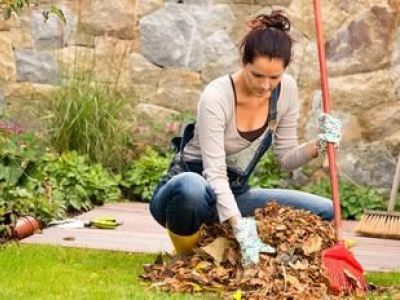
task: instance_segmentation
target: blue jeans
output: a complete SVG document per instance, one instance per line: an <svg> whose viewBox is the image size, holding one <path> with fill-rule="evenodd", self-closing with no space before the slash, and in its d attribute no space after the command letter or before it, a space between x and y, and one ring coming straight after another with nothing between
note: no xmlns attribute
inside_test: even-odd
<svg viewBox="0 0 400 300"><path fill-rule="evenodd" d="M183 172L173 177L164 184L158 187L155 192L150 203L150 212L158 223L165 227L168 223L168 228L173 232L180 235L190 235L199 230L200 226L204 223L208 224L218 222L218 216L216 206L216 196L212 189L203 177L196 173L192 172ZM329 199L311 194L293 190L254 188L240 194L234 194L240 211L243 217L253 215L255 209L264 207L268 202L275 201L281 205L309 211L319 216L325 220L331 220L333 217L333 207L332 203Z"/></svg>

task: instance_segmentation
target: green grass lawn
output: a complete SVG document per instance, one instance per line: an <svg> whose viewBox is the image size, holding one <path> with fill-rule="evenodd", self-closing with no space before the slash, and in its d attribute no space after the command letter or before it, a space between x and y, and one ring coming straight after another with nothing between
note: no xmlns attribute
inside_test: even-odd
<svg viewBox="0 0 400 300"><path fill-rule="evenodd" d="M62 300L71 299L149 299L200 299L179 294L172 295L157 293L149 289L138 276L143 271L142 264L154 262L154 255L146 255L115 252L56 247L52 246L26 245L8 245L0 249L0 299L58 299Z"/></svg>
<svg viewBox="0 0 400 300"><path fill-rule="evenodd" d="M210 295L197 297L181 294L174 295L158 293L151 289L139 279L138 275L142 273L142 264L154 262L154 255L131 254L127 253L67 248L48 246L10 244L0 248L0 299L108 299L112 300L119 299L211 299ZM400 273L376 273L367 275L368 280L380 285L395 285L400 286Z"/></svg>

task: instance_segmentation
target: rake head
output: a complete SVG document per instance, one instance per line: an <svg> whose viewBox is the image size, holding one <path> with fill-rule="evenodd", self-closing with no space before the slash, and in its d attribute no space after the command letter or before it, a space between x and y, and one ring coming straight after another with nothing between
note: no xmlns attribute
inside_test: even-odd
<svg viewBox="0 0 400 300"><path fill-rule="evenodd" d="M352 253L348 250L342 242L341 242L323 251L322 256L322 263L327 272L327 276L329 281L329 285L332 292L336 294L351 294L356 290L362 292L366 290L366 282L363 275L364 271L362 267L354 257Z"/></svg>

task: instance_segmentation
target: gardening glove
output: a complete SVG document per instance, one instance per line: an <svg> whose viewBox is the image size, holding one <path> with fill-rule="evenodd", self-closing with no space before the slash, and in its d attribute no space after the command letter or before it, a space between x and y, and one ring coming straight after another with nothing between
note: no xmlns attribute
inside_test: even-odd
<svg viewBox="0 0 400 300"><path fill-rule="evenodd" d="M341 131L342 125L340 120L331 116L330 114L321 113L318 119L319 126L320 132L316 138L316 142L319 154L325 154L326 150L326 145L328 141L334 143L335 147L338 147L341 137Z"/></svg>
<svg viewBox="0 0 400 300"><path fill-rule="evenodd" d="M240 246L242 257L242 263L243 267L247 267L253 265L258 264L259 260L259 253L267 253L272 254L276 252L276 249L262 242L259 237L257 231L256 223L254 217L249 217L247 218L241 218L237 224L232 225L234 234Z"/></svg>

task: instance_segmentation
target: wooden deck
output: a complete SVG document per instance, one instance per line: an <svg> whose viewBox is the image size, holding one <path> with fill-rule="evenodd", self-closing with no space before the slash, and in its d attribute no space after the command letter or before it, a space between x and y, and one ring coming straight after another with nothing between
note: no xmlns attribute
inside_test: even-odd
<svg viewBox="0 0 400 300"><path fill-rule="evenodd" d="M83 229L71 229L49 228L44 230L42 234L36 234L28 238L21 241L22 243L41 244L49 244L60 245L70 247L79 247L119 251L138 252L155 253L163 250L168 251L172 250L172 246L164 229L155 222L151 216L148 209L148 205L143 203L120 203L101 206L76 218L83 220L88 220L96 216L112 216L124 224L113 230L105 230L85 228ZM354 226L356 222L344 222L345 237L356 240L357 245L354 249L355 256L367 271L396 271L400 272L400 240L391 240L361 237L354 234L351 230Z"/></svg>

